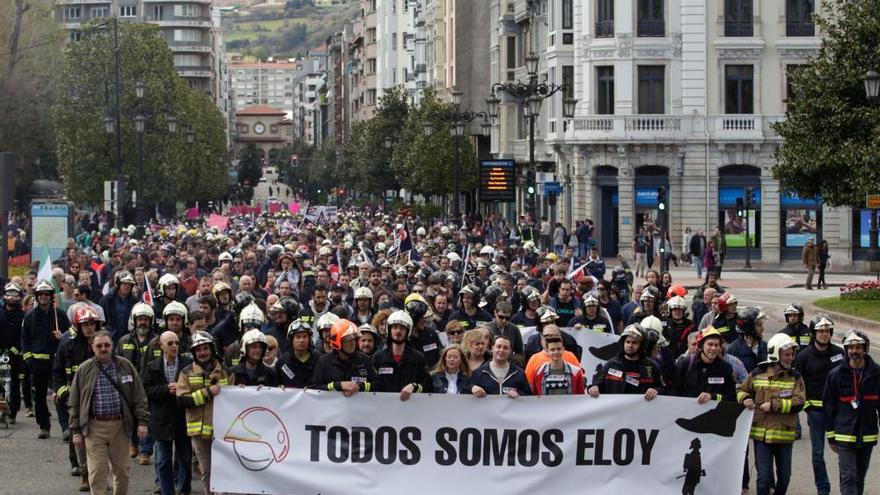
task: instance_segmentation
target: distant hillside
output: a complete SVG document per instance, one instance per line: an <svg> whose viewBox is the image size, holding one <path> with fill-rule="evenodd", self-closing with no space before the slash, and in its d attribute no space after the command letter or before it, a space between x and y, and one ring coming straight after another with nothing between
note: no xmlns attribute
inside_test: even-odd
<svg viewBox="0 0 880 495"><path fill-rule="evenodd" d="M228 1L223 6L222 26L224 39L228 51L233 51L263 59L271 56L281 58L302 55L311 48L323 43L327 37L342 29L345 23L355 18L360 9L358 0L332 0L328 1L304 0L287 0L286 3L274 0L253 3Z"/></svg>

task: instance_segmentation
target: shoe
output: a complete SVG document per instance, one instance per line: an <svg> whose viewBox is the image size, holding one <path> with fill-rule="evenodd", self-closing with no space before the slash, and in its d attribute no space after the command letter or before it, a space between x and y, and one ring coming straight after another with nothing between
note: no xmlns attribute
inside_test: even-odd
<svg viewBox="0 0 880 495"><path fill-rule="evenodd" d="M723 401L718 403L714 409L707 411L692 418L679 418L675 420L676 424L686 430L691 432L703 434L713 434L725 437L732 437L736 429L736 425L737 419L743 411L744 407L736 403Z"/></svg>
<svg viewBox="0 0 880 495"><path fill-rule="evenodd" d="M40 439L48 439L49 437L49 430L44 430L41 430L37 438Z"/></svg>
<svg viewBox="0 0 880 495"><path fill-rule="evenodd" d="M27 408L26 411L26 417L34 417L34 413L33 408Z"/></svg>
<svg viewBox="0 0 880 495"><path fill-rule="evenodd" d="M70 471L71 475L75 477L79 477L83 475L79 466L73 466Z"/></svg>
<svg viewBox="0 0 880 495"><path fill-rule="evenodd" d="M137 447L130 446L129 453L131 459L138 457L139 452L138 451Z"/></svg>
<svg viewBox="0 0 880 495"><path fill-rule="evenodd" d="M160 487L157 485L154 486L153 494L161 494L161 487Z"/></svg>
<svg viewBox="0 0 880 495"><path fill-rule="evenodd" d="M141 465L150 465L151 463L150 455L148 454L140 454L138 464Z"/></svg>
<svg viewBox="0 0 880 495"><path fill-rule="evenodd" d="M11 417L10 420L10 425L15 425L16 423L16 419L15 417Z"/></svg>
<svg viewBox="0 0 880 495"><path fill-rule="evenodd" d="M83 472L81 478L81 483L79 489L80 492L90 492L90 486L87 472Z"/></svg>
<svg viewBox="0 0 880 495"><path fill-rule="evenodd" d="M70 437L70 433L69 430L64 430L62 433L62 441L66 443L69 442Z"/></svg>

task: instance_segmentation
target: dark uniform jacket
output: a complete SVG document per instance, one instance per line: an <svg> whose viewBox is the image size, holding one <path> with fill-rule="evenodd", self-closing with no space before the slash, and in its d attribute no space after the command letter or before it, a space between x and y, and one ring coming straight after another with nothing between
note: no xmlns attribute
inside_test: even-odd
<svg viewBox="0 0 880 495"><path fill-rule="evenodd" d="M806 401L804 409L809 410L814 409L819 411L823 410L823 397L826 381L829 373L846 359L846 355L843 349L833 344L829 343L828 347L822 351L811 345L798 352L794 366L801 374L804 380L806 389Z"/></svg>
<svg viewBox="0 0 880 495"><path fill-rule="evenodd" d="M62 337L55 355L52 371L52 388L55 392L59 401L66 401L74 376L80 365L93 356L90 344L86 338L72 328Z"/></svg>
<svg viewBox="0 0 880 495"><path fill-rule="evenodd" d="M651 358L643 357L637 362L637 371L626 371L626 359L622 353L603 364L602 368L594 375L591 386L597 386L601 394L644 394L648 389L653 388L659 392L663 391L663 385L659 366Z"/></svg>
<svg viewBox="0 0 880 495"><path fill-rule="evenodd" d="M38 305L33 310L29 311L24 317L21 330L21 341L23 357L26 363L33 359L45 361L51 366L51 360L57 350L58 344L52 332L57 328L62 333L69 329L70 323L65 313L59 309L50 306L47 311L42 310Z"/></svg>
<svg viewBox="0 0 880 495"><path fill-rule="evenodd" d="M705 392L710 394L714 400L718 400L735 401L736 383L732 366L719 355L712 363L705 363L701 357L701 352L689 355L677 362L672 385L672 395L683 397L696 397Z"/></svg>
<svg viewBox="0 0 880 495"><path fill-rule="evenodd" d="M150 408L150 429L152 437L157 440L172 440L176 437L187 437L185 411L179 404L176 395L168 390L168 383L164 370L165 365L164 358L151 361L144 367L142 375L143 382ZM176 383L183 369L192 363L192 359L186 356L179 355L174 383Z"/></svg>
<svg viewBox="0 0 880 495"><path fill-rule="evenodd" d="M234 382L238 385L253 386L263 386L274 387L278 386L278 378L275 372L275 369L267 366L260 359L252 373L247 372L247 359L241 359L238 365L232 368L229 373L235 376Z"/></svg>
<svg viewBox="0 0 880 495"><path fill-rule="evenodd" d="M878 438L878 398L880 398L880 368L870 356L866 355L861 380L857 378L847 359L829 373L823 397L823 407L826 417L826 436L830 443L858 447L863 446L876 445Z"/></svg>
<svg viewBox="0 0 880 495"><path fill-rule="evenodd" d="M291 388L304 388L308 386L311 380L318 358L314 352L310 352L307 361L301 361L291 352L282 356L276 364L276 372L281 386Z"/></svg>
<svg viewBox="0 0 880 495"><path fill-rule="evenodd" d="M415 392L419 393L425 390L428 379L427 367L424 355L407 344L399 363L394 360L391 346L375 353L372 358L372 364L377 374L376 391L398 393L406 386L411 383L415 385Z"/></svg>
<svg viewBox="0 0 880 495"><path fill-rule="evenodd" d="M345 361L341 360L338 355L340 351L334 351L323 355L318 359L309 388L332 391L342 391L341 382L350 381L357 383L360 391L372 391L377 377L369 358L360 352L356 352Z"/></svg>

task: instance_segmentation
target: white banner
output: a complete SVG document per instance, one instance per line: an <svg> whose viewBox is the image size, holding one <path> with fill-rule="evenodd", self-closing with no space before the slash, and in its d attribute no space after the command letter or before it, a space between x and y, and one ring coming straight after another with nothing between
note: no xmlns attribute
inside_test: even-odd
<svg viewBox="0 0 880 495"><path fill-rule="evenodd" d="M397 394L361 393L349 398L334 392L226 387L215 400L211 489L219 492L305 495L366 494L397 495L467 493L576 493L631 494L638 493L667 494L693 493L740 494L742 471L752 413L737 404L727 402L698 405L696 399L661 397L647 403L640 395L605 395L596 400L585 396L507 397L476 398L468 395L414 394L410 400L402 403Z"/></svg>

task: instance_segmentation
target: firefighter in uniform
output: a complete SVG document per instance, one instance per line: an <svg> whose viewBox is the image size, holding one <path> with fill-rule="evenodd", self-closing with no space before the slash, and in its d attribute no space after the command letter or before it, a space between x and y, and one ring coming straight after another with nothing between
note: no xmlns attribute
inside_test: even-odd
<svg viewBox="0 0 880 495"><path fill-rule="evenodd" d="M689 335L697 330L695 322L688 318L687 305L683 297L676 295L667 301L670 314L663 332L672 349L673 354L676 358L686 352L688 347L687 341Z"/></svg>
<svg viewBox="0 0 880 495"><path fill-rule="evenodd" d="M25 315L22 325L22 344L23 358L29 370L33 388L36 419L40 429L38 439L48 439L50 430L50 420L49 411L45 400L51 379L51 371L55 352L64 332L69 328L70 324L65 313L53 305L55 289L44 279L37 284L34 290L38 304Z"/></svg>
<svg viewBox="0 0 880 495"><path fill-rule="evenodd" d="M811 331L808 326L804 324L804 311L801 305L793 303L787 306L784 312L787 325L780 331L791 337L798 345L800 350L802 350L810 345L811 341Z"/></svg>
<svg viewBox="0 0 880 495"><path fill-rule="evenodd" d="M810 345L798 352L794 366L801 374L804 380L806 389L806 400L804 408L807 414L812 451L812 464L817 493L821 495L828 495L831 490L824 457L826 424L823 403L823 395L827 378L832 369L839 365L846 358L843 349L831 343L833 332L833 322L825 315L819 314L811 320L809 328L812 336Z"/></svg>
<svg viewBox="0 0 880 495"><path fill-rule="evenodd" d="M10 358L11 390L7 391L7 397L10 407L11 423L15 424L17 414L21 407L22 397L28 412L32 415L31 389L29 376L22 355L21 347L22 324L25 314L21 308L24 291L16 283L10 282L4 288L4 302L0 317L0 354L5 350Z"/></svg>
<svg viewBox="0 0 880 495"><path fill-rule="evenodd" d="M348 320L341 319L332 325L329 332L328 341L331 351L321 356L318 360L309 387L315 389L331 391L341 391L347 398L359 392L371 392L377 377L369 358L357 351L359 332L355 324Z"/></svg>
<svg viewBox="0 0 880 495"><path fill-rule="evenodd" d="M224 366L230 369L238 366L244 353L242 345L242 341L244 335L251 330L256 330L261 331L262 327L265 322L265 316L260 308L255 303L251 303L242 309L238 318L239 332L242 338L231 343L226 349L223 362Z"/></svg>
<svg viewBox="0 0 880 495"><path fill-rule="evenodd" d="M592 383L587 392L592 398L597 398L602 394L642 394L647 401L653 400L658 394L658 389L660 385L659 372L655 362L646 355L646 332L639 324L631 324L624 329L619 340L621 350L618 355L603 364L601 368L595 375Z"/></svg>
<svg viewBox="0 0 880 495"><path fill-rule="evenodd" d="M838 455L841 495L862 495L865 490L865 479L869 465L872 451L878 440L878 398L880 398L880 366L867 354L871 343L865 334L857 330L849 330L842 342L847 357L829 373L823 397L823 406L826 417L826 434L832 449Z"/></svg>
<svg viewBox="0 0 880 495"><path fill-rule="evenodd" d="M251 329L244 334L241 340L241 359L238 365L230 370L230 375L234 375L234 382L239 385L252 386L264 386L275 387L279 384L274 368L269 367L262 361L268 349L268 341L265 335L258 329Z"/></svg>
<svg viewBox="0 0 880 495"><path fill-rule="evenodd" d="M289 326L287 332L288 340L291 344L291 352L280 357L276 365L276 372L281 386L291 388L305 388L309 384L317 362L317 356L312 347L312 334L311 327L297 318Z"/></svg>
<svg viewBox="0 0 880 495"><path fill-rule="evenodd" d="M91 345L91 339L100 328L101 321L97 313L90 306L81 306L75 311L73 326L60 341L55 357L52 370L52 386L56 403L62 408L68 408L69 390L76 372L82 363L93 356ZM85 449L77 449L71 441L69 447L69 457L72 475L81 477L80 491L89 491L89 485Z"/></svg>
<svg viewBox="0 0 880 495"><path fill-rule="evenodd" d="M140 301L133 306L129 320L128 326L131 330L120 338L116 348L116 354L125 358L129 361L139 370L143 370L146 366L147 362L156 357L148 354L150 345L157 336L153 330L154 314L151 306ZM149 434L144 440L138 440L136 430L132 436L129 454L131 458L139 457L139 465L149 465L153 447L153 441Z"/></svg>
<svg viewBox="0 0 880 495"><path fill-rule="evenodd" d="M187 434L190 438L200 467L201 478L206 494L210 494L211 447L213 432L213 400L221 391L221 387L231 384L234 380L228 377L219 360L215 357L217 350L212 336L203 331L193 335L190 349L195 361L182 370L179 376L176 392L179 404L186 412Z"/></svg>
<svg viewBox="0 0 880 495"><path fill-rule="evenodd" d="M754 439L755 459L757 471L757 495L768 495L773 488L773 494L782 495L786 493L791 475L792 453L796 433L797 415L804 405L806 398L804 381L799 372L792 368L797 348L797 343L784 333L778 333L769 340L767 360L759 364L739 387L736 401L755 411L749 438ZM774 461L776 477L774 486Z"/></svg>
<svg viewBox="0 0 880 495"><path fill-rule="evenodd" d="M721 401L735 401L736 384L732 366L721 355L724 336L714 327L707 327L701 331L697 339L698 351L677 362L672 385L672 395L683 397L696 397L700 405L710 400Z"/></svg>
<svg viewBox="0 0 880 495"><path fill-rule="evenodd" d="M172 301L164 307L163 312L164 325L165 330L174 332L178 337L180 344L180 353L183 354L185 350L190 348L190 343L191 337L187 328L188 322L188 309L184 304L176 301ZM162 352L160 335L155 335L149 342L147 348L142 357L141 369L145 368L148 363L155 359L162 358Z"/></svg>

